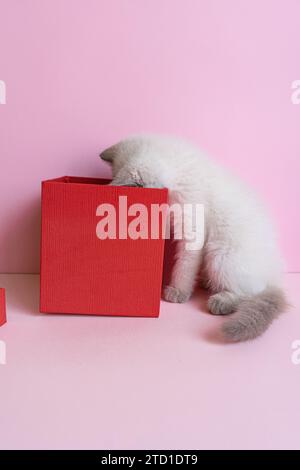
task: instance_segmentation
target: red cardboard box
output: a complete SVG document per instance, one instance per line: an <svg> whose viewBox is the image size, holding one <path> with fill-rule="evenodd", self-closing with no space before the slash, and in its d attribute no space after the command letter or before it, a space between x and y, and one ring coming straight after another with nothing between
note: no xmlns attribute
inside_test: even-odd
<svg viewBox="0 0 300 470"><path fill-rule="evenodd" d="M157 317L159 313L161 291L164 245L164 238L162 234L163 217L160 218L160 231L157 239L133 239L128 237L127 230L135 217L131 215L124 219L126 198L127 208L135 204L143 204L148 210L148 228L151 223L151 205L167 203L167 190L133 187L108 186L109 180L89 178L63 177L42 182L42 213L40 311L47 313L60 313ZM112 214L115 209L116 230L110 234L110 238L103 239L103 224L108 213ZM127 223L125 227L120 221L121 216ZM106 212L103 204L109 204ZM108 222L114 222L112 216ZM122 205L119 205L121 195ZM110 228L114 223L109 223Z"/></svg>
<svg viewBox="0 0 300 470"><path fill-rule="evenodd" d="M2 326L5 322L6 324L6 306L5 293L5 289L1 288L0 289L0 326Z"/></svg>

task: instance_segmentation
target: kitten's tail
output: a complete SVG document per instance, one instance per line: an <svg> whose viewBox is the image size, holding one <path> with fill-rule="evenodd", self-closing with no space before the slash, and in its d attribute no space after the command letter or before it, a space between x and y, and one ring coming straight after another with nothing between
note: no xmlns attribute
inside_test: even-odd
<svg viewBox="0 0 300 470"><path fill-rule="evenodd" d="M279 287L268 287L261 293L242 299L238 306L237 311L231 315L231 318L224 323L222 327L222 332L225 339L231 342L238 342L253 339L265 332L274 319L287 308L288 304L284 293Z"/></svg>

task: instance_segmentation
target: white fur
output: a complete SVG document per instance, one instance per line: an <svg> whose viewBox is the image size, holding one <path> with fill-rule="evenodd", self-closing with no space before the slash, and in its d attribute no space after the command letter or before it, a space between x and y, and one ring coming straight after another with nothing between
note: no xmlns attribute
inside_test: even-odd
<svg viewBox="0 0 300 470"><path fill-rule="evenodd" d="M186 251L184 242L178 243L175 265L170 284L173 289L167 291L168 300L176 301L176 288L180 294L185 301L191 294L200 268L202 277L213 293L228 291L239 296L258 294L269 286L280 286L282 267L276 244L273 229L263 208L254 195L240 182L194 146L181 140L168 137L152 136L138 136L124 140L107 150L101 157L112 162L114 184L140 184L147 187L158 187L163 186L169 188L170 203L202 203L205 207L205 243L201 252Z"/></svg>

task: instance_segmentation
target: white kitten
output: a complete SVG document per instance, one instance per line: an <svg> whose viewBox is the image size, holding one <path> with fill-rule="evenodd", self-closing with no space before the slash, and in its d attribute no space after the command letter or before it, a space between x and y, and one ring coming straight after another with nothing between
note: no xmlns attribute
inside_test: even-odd
<svg viewBox="0 0 300 470"><path fill-rule="evenodd" d="M232 314L229 320L223 324L222 330L225 338L231 341L240 341L254 338L264 332L275 317L285 309L286 303L284 294L280 287L282 266L271 225L261 205L243 184L229 174L192 145L178 139L158 136L138 136L124 140L104 151L101 155L102 159L111 163L113 172L113 185L140 185L146 187L169 187L169 203L203 204L205 208L205 242L201 251L189 251L185 249L185 240L177 242L176 261L172 272L170 285L164 287L163 294L165 300L172 302L184 302L190 298L199 274L212 293L208 302L209 311L214 314Z"/></svg>

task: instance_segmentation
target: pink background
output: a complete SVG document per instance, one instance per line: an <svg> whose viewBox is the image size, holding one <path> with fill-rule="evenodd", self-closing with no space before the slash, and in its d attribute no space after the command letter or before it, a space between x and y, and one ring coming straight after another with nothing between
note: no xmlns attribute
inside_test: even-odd
<svg viewBox="0 0 300 470"><path fill-rule="evenodd" d="M39 193L41 180L65 174L84 175L108 175L108 169L96 158L100 150L129 133L147 131L179 134L195 141L257 188L269 206L277 222L288 271L300 271L300 228L298 204L299 199L300 141L299 136L300 106L291 105L291 83L300 76L300 2L296 0L24 0L0 0L0 78L7 84L7 105L0 105L0 154L1 158L0 211L0 272L37 272L39 268Z"/></svg>
<svg viewBox="0 0 300 470"><path fill-rule="evenodd" d="M300 365L292 364L292 343L300 337L300 274L285 274L285 287L289 300L295 307L287 314L281 316L263 336L252 342L226 345L217 338L223 318L207 314L205 292L183 305L162 302L160 319L88 316L50 315L39 314L39 275L0 275L0 285L6 288L9 317L8 323L0 330L0 338L7 344L7 364L0 367L0 449L268 449L300 449L299 425L300 421L299 391L300 387Z"/></svg>

